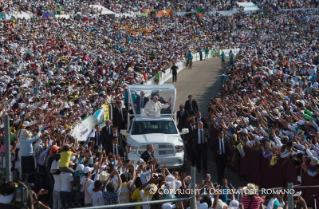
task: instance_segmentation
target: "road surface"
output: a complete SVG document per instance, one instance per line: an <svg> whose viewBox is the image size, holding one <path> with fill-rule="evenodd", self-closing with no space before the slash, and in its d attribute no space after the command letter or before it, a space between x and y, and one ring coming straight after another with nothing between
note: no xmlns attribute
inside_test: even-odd
<svg viewBox="0 0 319 209"><path fill-rule="evenodd" d="M199 109L202 113L202 117L205 117L207 110L207 105L209 102L210 98L214 97L214 95L220 92L221 88L221 76L224 71L221 67L221 62L220 58L214 58L204 61L193 62L193 69L185 69L180 72L177 76L177 82L172 82L172 78L165 83L172 83L176 87L177 93L175 111L179 111L179 105L184 104L190 94L193 95L194 99L198 102ZM240 181L239 177L236 173L226 169L225 174L225 178L236 187L244 186L248 182ZM208 152L208 171L211 175L212 179L212 182L217 182L217 176L216 165L212 161L212 154L210 150ZM203 174L197 174L196 181L198 184L203 178ZM190 176L190 165L188 161L186 164L186 173Z"/></svg>

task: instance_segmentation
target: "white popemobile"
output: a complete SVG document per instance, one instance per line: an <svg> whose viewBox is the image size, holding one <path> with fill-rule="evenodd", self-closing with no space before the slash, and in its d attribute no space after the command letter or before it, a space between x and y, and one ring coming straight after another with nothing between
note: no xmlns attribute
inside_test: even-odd
<svg viewBox="0 0 319 209"><path fill-rule="evenodd" d="M127 87L129 102L133 108L133 114L128 114L128 130L121 130L121 134L126 137L128 146L127 149L127 156L128 160L132 160L136 166L139 160L141 155L146 149L147 144L154 144L154 156L157 160L158 164L162 166L166 164L168 168L182 168L184 164L184 144L181 135L188 133L188 129L184 129L180 133L177 127L173 116L175 104L176 92L174 85L170 84L163 85L131 85Z"/></svg>

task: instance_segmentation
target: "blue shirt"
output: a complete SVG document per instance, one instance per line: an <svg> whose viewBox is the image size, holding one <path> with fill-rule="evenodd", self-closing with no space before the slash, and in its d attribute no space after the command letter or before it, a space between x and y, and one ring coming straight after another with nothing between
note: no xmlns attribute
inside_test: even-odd
<svg viewBox="0 0 319 209"><path fill-rule="evenodd" d="M190 53L188 53L188 59L191 60L193 59L193 55Z"/></svg>
<svg viewBox="0 0 319 209"><path fill-rule="evenodd" d="M105 204L106 205L110 205L119 204L119 197L121 190L121 188L117 188L114 192L103 192L103 196Z"/></svg>
<svg viewBox="0 0 319 209"><path fill-rule="evenodd" d="M233 62L234 62L234 56L232 54L230 57L230 61Z"/></svg>
<svg viewBox="0 0 319 209"><path fill-rule="evenodd" d="M227 187L223 186L220 188L223 190L223 194L219 196L221 197L220 198L223 202L227 203Z"/></svg>
<svg viewBox="0 0 319 209"><path fill-rule="evenodd" d="M33 148L32 143L38 139L41 135L40 131L35 137L29 139L21 138L19 139L20 145L20 152L21 156L32 156L33 154Z"/></svg>
<svg viewBox="0 0 319 209"><path fill-rule="evenodd" d="M221 54L222 61L225 61L225 54Z"/></svg>

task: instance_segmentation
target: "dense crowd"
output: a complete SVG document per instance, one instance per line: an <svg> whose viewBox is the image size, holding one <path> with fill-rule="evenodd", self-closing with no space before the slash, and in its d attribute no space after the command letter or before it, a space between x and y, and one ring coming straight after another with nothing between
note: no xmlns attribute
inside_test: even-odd
<svg viewBox="0 0 319 209"><path fill-rule="evenodd" d="M137 0L131 1L116 1L104 0L91 2L89 1L83 1L77 2L73 0L49 1L42 2L38 1L29 2L27 1L16 1L5 1L0 3L0 13L9 14L13 15L19 12L30 12L40 16L48 10L54 14L69 14L73 15L79 12L84 12L91 15L95 14L97 11L89 7L89 5L100 5L116 13L123 14L128 14L149 13L153 11L157 12L163 10L171 9L177 12L183 12L196 13L197 9L203 9L204 12L208 13L216 11L222 11L239 10L244 9L235 2L237 1L229 0L207 1L206 0L198 1L194 1L190 0L181 2L171 1L153 1L155 0L141 1ZM238 1L241 2L250 2L255 4L263 10L273 10L277 11L280 9L298 9L317 8L319 2L316 0L289 0L285 1L269 0L256 0L252 1Z"/></svg>
<svg viewBox="0 0 319 209"><path fill-rule="evenodd" d="M239 144L261 150L265 158L269 158L270 164L274 166L279 158L287 158L298 167L296 172L300 175L303 169L310 176L315 176L319 173L318 116L318 80L316 73L319 64L318 49L318 11L307 10L303 11L285 12L274 9L267 12L239 13L226 17L217 14L185 17L112 18L99 16L83 21L79 19L42 19L41 14L45 11L57 10L72 14L82 11L92 15L96 12L88 8L88 1L34 2L7 1L0 4L1 13L11 14L21 11L29 11L39 14L37 18L30 20L13 19L1 20L0 77L1 81L0 114L2 128L4 114L10 114L12 169L14 177L27 175L27 181L35 183L35 190L39 197L38 207L65 208L79 206L93 206L174 198L182 195L172 192L166 195L159 192L150 195L150 191L157 191L161 188L191 189L191 177L177 171L169 171L165 165L159 165L149 158L140 158L139 165L135 167L131 161L123 160L126 141L118 132L126 125L124 121L107 121L105 128L95 127L95 135L86 142L79 142L69 135L74 125L106 104L122 110L122 104L125 115L130 109L126 85L144 84L160 72L185 59L190 63L193 58L190 52L200 52L209 49L241 49L232 66L226 70L222 78L222 93L212 100L208 110L212 114L208 121L212 126L212 140L221 130L235 146ZM268 205L272 208L287 207L285 196L261 197L248 194L240 199L234 196L207 194L198 197L198 208L223 208L227 205L236 208L247 208L252 199L251 208L257 208L261 204ZM205 1L187 2L183 5L170 2L149 2L131 1L126 3L104 1L95 2L120 13L139 12L148 9L162 9L176 7L178 11L191 11L202 7L215 9L214 3ZM220 189L233 188L226 180L218 179L220 184L214 186L208 174L196 188L205 191L204 187ZM284 1L279 3L279 8L304 8L318 6L316 2ZM276 7L276 1L255 2L265 8ZM301 195L296 195L295 204L302 208L307 208ZM171 204L142 206L144 208L173 208ZM231 165L238 163L237 159L242 153L235 151ZM198 123L197 118L189 118L185 126ZM175 208L188 207L190 202L176 203ZM230 9L231 1L220 2L225 8ZM5 153L3 140L0 149ZM148 151L152 152L153 147L149 144ZM1 140L5 133L1 130ZM47 195L42 188L49 191Z"/></svg>

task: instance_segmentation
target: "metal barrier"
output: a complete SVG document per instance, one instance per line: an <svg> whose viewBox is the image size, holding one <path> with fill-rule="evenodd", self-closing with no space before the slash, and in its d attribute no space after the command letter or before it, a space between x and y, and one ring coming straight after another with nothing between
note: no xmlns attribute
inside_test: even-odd
<svg viewBox="0 0 319 209"><path fill-rule="evenodd" d="M139 206L145 205L158 204L165 203L176 202L189 200L192 198L190 197L186 198L179 198L173 199L157 200L145 202L141 202L127 203L112 205L99 206L93 207L84 207L87 209L99 209L116 208L121 208ZM75 208L78 209L83 209L81 208Z"/></svg>

